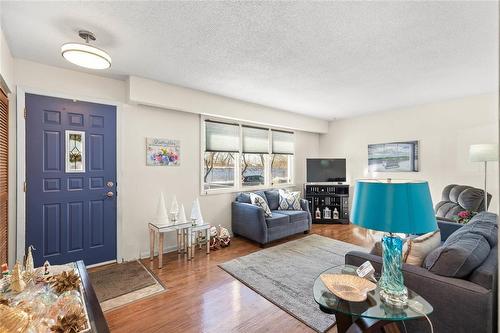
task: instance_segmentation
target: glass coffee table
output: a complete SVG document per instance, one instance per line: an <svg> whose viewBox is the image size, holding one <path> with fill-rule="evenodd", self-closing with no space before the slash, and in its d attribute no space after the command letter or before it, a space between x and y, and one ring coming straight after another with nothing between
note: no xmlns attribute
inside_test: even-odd
<svg viewBox="0 0 500 333"><path fill-rule="evenodd" d="M379 332L381 328L389 323L393 322L409 320L423 317L432 313L433 308L426 300L410 289L408 289L408 295L409 305L402 308L397 308L384 304L380 298L380 290L378 287L374 290L368 293L366 300L361 302L352 302L338 298L323 283L320 278L321 274L347 274L356 275L357 266L347 265L339 265L326 270L317 277L314 283L313 291L315 300L323 312L336 315L338 333L351 332Z"/></svg>

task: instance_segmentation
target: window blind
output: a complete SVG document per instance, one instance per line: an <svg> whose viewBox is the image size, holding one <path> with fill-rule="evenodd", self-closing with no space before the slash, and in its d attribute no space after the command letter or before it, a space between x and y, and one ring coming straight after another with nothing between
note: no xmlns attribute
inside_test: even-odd
<svg viewBox="0 0 500 333"><path fill-rule="evenodd" d="M8 100L6 95L1 88L0 91L0 263L4 263L7 262L8 256Z"/></svg>
<svg viewBox="0 0 500 333"><path fill-rule="evenodd" d="M294 132L289 132L274 130L272 130L272 154L294 154Z"/></svg>
<svg viewBox="0 0 500 333"><path fill-rule="evenodd" d="M243 126L242 140L243 146L243 153L249 153L268 154L269 148L269 130L267 129L245 126Z"/></svg>
<svg viewBox="0 0 500 333"><path fill-rule="evenodd" d="M205 121L206 147L206 151L213 152L238 152L240 147L240 139L239 126L235 124L224 123L220 122L209 121Z"/></svg>

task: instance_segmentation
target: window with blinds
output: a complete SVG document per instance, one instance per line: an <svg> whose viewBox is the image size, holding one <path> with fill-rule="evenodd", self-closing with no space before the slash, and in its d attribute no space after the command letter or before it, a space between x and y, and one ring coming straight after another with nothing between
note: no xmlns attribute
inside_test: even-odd
<svg viewBox="0 0 500 333"><path fill-rule="evenodd" d="M242 126L242 151L240 164L241 172L241 184L246 187L251 186L258 186L266 184L266 157L269 152L269 129L247 126Z"/></svg>
<svg viewBox="0 0 500 333"><path fill-rule="evenodd" d="M272 154L294 154L294 136L293 132L289 132L274 130L272 130Z"/></svg>
<svg viewBox="0 0 500 333"><path fill-rule="evenodd" d="M221 123L223 122L206 121L206 151L211 152L238 152L240 148L240 133L239 135L240 130L239 125L235 124Z"/></svg>
<svg viewBox="0 0 500 333"><path fill-rule="evenodd" d="M202 134L204 141L202 148L203 161L202 176L202 191L205 193L221 191L233 191L256 188L265 188L274 185L287 185L293 183L292 170L294 151L294 133L290 132L267 128L207 119L203 121Z"/></svg>
<svg viewBox="0 0 500 333"><path fill-rule="evenodd" d="M236 156L240 149L240 125L234 124L211 121L205 121L205 145L204 156L203 179L203 190L207 191L212 190L230 189L235 187L235 176L236 166L235 162Z"/></svg>
<svg viewBox="0 0 500 333"><path fill-rule="evenodd" d="M7 262L8 258L8 98L1 88L0 90L0 264Z"/></svg>
<svg viewBox="0 0 500 333"><path fill-rule="evenodd" d="M271 185L287 184L292 182L292 170L293 156L295 149L294 136L293 132L282 131L276 130L272 130L272 140L271 173Z"/></svg>

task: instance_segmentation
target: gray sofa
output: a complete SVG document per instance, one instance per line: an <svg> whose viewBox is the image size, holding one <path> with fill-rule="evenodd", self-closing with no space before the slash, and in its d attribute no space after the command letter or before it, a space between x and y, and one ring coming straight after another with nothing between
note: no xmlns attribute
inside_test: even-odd
<svg viewBox="0 0 500 333"><path fill-rule="evenodd" d="M450 222L438 222L443 242L453 234L452 240L467 233L474 233L473 238L479 234L488 239L486 257L484 261L468 275L461 278L455 278L436 274L423 267L415 266L403 263L404 284L422 296L433 306L434 310L430 317L436 333L461 332L488 333L497 332L497 275L498 269L497 218L496 214L483 212L478 214L466 225ZM382 258L377 255L354 251L348 253L345 258L345 263L358 266L366 261L370 261L379 273L381 268ZM430 332L429 326L425 320L413 320L405 323L409 332ZM493 223L494 227L485 228L485 224ZM431 252L426 259L425 265L433 252ZM465 262L460 268L470 264Z"/></svg>
<svg viewBox="0 0 500 333"><path fill-rule="evenodd" d="M466 210L477 212L484 211L484 190L469 186L452 184L445 187L442 192L442 200L435 205L436 219L443 221L453 221L459 212ZM488 207L492 197L488 192Z"/></svg>
<svg viewBox="0 0 500 333"><path fill-rule="evenodd" d="M235 236L239 235L264 245L270 242L295 234L303 232L307 233L311 229L312 220L307 201L301 198L301 206L302 210L298 211L286 210L278 210L279 204L279 194L278 190L269 190L267 191L259 191L253 192L264 198L268 204L272 212L272 217L266 218L263 209L251 204L249 193L240 193L232 204L232 231Z"/></svg>

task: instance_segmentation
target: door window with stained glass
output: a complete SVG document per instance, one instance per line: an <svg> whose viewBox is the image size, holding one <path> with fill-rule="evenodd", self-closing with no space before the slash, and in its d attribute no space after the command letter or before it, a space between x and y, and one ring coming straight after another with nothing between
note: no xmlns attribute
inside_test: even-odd
<svg viewBox="0 0 500 333"><path fill-rule="evenodd" d="M66 168L66 172L70 173L75 172L85 172L85 132L79 131L70 131L68 130L65 132L66 136L66 162L65 160Z"/></svg>

